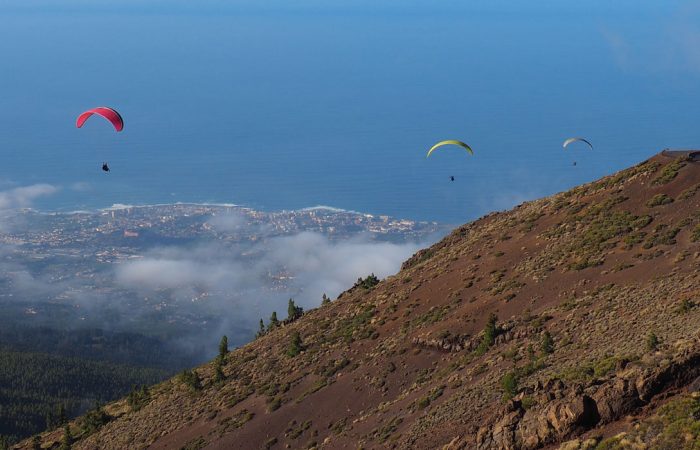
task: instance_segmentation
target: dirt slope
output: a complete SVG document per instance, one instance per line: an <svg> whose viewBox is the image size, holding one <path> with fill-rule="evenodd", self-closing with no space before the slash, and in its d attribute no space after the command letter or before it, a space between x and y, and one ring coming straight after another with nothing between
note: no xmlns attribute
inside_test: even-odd
<svg viewBox="0 0 700 450"><path fill-rule="evenodd" d="M698 269L700 253L700 164L683 155L658 155L637 166L567 192L518 206L510 212L492 214L459 228L441 242L412 256L399 273L370 288L356 286L333 301L229 354L223 366L226 381L214 383L214 362L196 369L204 388L193 391L177 377L152 388L145 405L136 411L123 400L105 407L112 420L94 433L80 435L80 420L72 424L76 449L169 448L468 448L594 448L602 438L616 435L652 445L662 432L667 409L679 403L693 411L700 367L700 319ZM58 447L63 430L41 435L43 448ZM293 334L299 332L304 350L296 356L287 356ZM489 314L497 315L496 327L488 327ZM653 424L658 435L638 431ZM685 429L682 439L698 438ZM31 448L28 440L20 448Z"/></svg>

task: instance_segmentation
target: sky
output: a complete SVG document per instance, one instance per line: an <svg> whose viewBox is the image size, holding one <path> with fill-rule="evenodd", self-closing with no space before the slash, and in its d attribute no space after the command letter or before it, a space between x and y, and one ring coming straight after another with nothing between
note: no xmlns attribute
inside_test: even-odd
<svg viewBox="0 0 700 450"><path fill-rule="evenodd" d="M2 101L0 105L0 189L51 185L57 192L37 199L37 208L65 210L99 208L115 203L228 202L269 210L301 208L321 204L372 213L457 224L592 180L641 161L666 147L698 147L700 55L700 8L688 1L440 1L210 1L71 1L5 0L0 6L0 40ZM73 121L82 110L99 105L116 107L126 120L124 133L115 133L97 119L77 131ZM474 157L449 147L425 160L426 149L441 139L461 139L474 147ZM596 148L560 148L565 137L586 136ZM113 169L108 175L98 169L106 160Z"/></svg>

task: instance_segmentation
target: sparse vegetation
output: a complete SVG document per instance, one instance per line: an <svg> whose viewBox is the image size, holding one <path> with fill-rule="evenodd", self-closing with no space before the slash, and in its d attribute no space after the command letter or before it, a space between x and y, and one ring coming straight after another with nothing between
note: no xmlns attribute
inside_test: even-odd
<svg viewBox="0 0 700 450"><path fill-rule="evenodd" d="M615 450L644 448L664 450L669 449L694 449L700 447L700 403L698 399L690 396L683 395L660 407L656 413L640 422L638 426L612 437L603 440L596 446L594 450Z"/></svg>
<svg viewBox="0 0 700 450"><path fill-rule="evenodd" d="M681 200L685 200L690 198L694 196L700 189L700 183L698 183L683 191L679 194L678 199Z"/></svg>
<svg viewBox="0 0 700 450"><path fill-rule="evenodd" d="M693 229L691 236L691 241L694 242L700 241L700 224Z"/></svg>
<svg viewBox="0 0 700 450"><path fill-rule="evenodd" d="M590 205L572 219L573 223L577 223L586 226L568 250L575 256L574 261L568 264L571 270L581 270L603 264L601 253L615 245L611 239L623 237L630 233L640 230L648 225L653 219L649 216L636 216L627 211L612 208L625 201L627 197L617 196L599 203Z"/></svg>
<svg viewBox="0 0 700 450"><path fill-rule="evenodd" d="M571 381L588 381L606 376L615 369L618 364L623 361L630 361L636 359L636 357L607 356L597 360L582 362L563 370L560 375L560 378Z"/></svg>
<svg viewBox="0 0 700 450"><path fill-rule="evenodd" d="M245 409L232 416L224 418L219 420L217 430L218 428L219 433L223 434L239 428L249 421L254 418L255 414Z"/></svg>
<svg viewBox="0 0 700 450"><path fill-rule="evenodd" d="M661 173L655 180L654 178L653 184L659 185L666 184L673 180L677 176L680 169L686 165L686 160L683 156L666 165L661 172Z"/></svg>
<svg viewBox="0 0 700 450"><path fill-rule="evenodd" d="M387 441L393 433L397 430L399 425L403 422L403 418L397 416L393 418L380 428L372 433L378 441L378 442L383 443Z"/></svg>
<svg viewBox="0 0 700 450"><path fill-rule="evenodd" d="M516 212L492 214L447 238L402 272L380 284L374 275L360 280L331 305L302 315L291 298L285 321L270 320L272 334L196 370L210 383L200 395L189 395L175 382L152 390L159 407L183 406L173 414L173 429L215 426L206 436L207 445L223 447L272 423L268 433L250 445L258 448L339 446L357 443L365 448L383 447L406 448L434 433L446 439L455 436L454 447L477 448L476 433L483 425L486 435L506 418L510 432L485 437L487 445L515 448L508 435L529 440L534 448L558 444L561 437L587 439L587 448L623 448L627 441L642 448L681 448L698 443L700 408L696 399L676 405L672 399L694 376L658 382L656 375L672 377L695 359L696 273L700 250L688 242L700 217L690 209L657 207L672 199L662 194L648 205L655 208L653 219L644 203L660 188L650 186L655 163L558 195L554 199L523 205ZM581 419L568 430L569 412L580 413L581 402L594 401L599 416L615 414L618 403L627 401L628 385L633 396L621 417ZM627 414L636 421L624 435L602 440L591 427L615 423L615 428L627 426ZM117 439L127 428L118 408L108 409L115 419L99 431ZM127 417L131 424L146 416L152 417L154 404L137 414L130 396ZM245 406L261 412L259 423L239 430L253 415L236 412ZM668 410L659 409L653 418L643 418L670 399ZM225 383L215 384L218 370L229 375ZM143 433L134 437L133 446L152 437ZM602 265L599 269L578 273L568 270ZM543 436L528 426L542 423ZM518 293L517 300L506 305L501 301ZM135 389L133 403L140 403L140 391ZM327 306L331 301L324 293L320 303ZM675 182L669 196L682 190ZM518 400L510 405L498 405L498 401ZM546 424L562 425L560 433ZM260 337L267 332L261 320ZM637 401L642 394L653 401ZM501 247L507 256L499 258Z"/></svg>
<svg viewBox="0 0 700 450"><path fill-rule="evenodd" d="M345 342L349 343L357 340L371 337L374 331L369 325L376 312L375 308L372 306L367 306L357 314L344 318L337 322L335 330L333 334L333 338L342 338Z"/></svg>
<svg viewBox="0 0 700 450"><path fill-rule="evenodd" d="M303 422L297 426L296 420L293 420L285 432L285 436L286 436L293 440L299 437L307 430L311 427L313 422L309 420Z"/></svg>
<svg viewBox="0 0 700 450"><path fill-rule="evenodd" d="M680 227L675 227L671 228L664 224L658 224L654 230L654 234L647 239L643 245L643 249L649 249L654 247L657 245L674 245L676 242L675 238L680 231Z"/></svg>

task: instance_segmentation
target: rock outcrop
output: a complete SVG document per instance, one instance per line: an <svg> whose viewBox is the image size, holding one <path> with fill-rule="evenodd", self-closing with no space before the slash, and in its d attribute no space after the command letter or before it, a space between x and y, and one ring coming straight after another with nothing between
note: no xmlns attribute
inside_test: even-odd
<svg viewBox="0 0 700 450"><path fill-rule="evenodd" d="M643 363L622 363L614 374L606 379L595 379L586 384L570 383L557 379L525 389L507 403L479 429L476 439L477 449L536 449L548 444L559 442L597 426L615 421L647 404L655 397L664 392L690 386L700 377L700 341L696 339L690 345L670 359L655 360L655 365L647 366Z"/></svg>

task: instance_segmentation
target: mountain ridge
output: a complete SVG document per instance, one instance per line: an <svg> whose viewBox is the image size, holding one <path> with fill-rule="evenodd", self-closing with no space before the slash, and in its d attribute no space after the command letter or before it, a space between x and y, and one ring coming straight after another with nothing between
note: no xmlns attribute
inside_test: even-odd
<svg viewBox="0 0 700 450"><path fill-rule="evenodd" d="M136 408L123 399L103 408L109 419L97 430L82 431L80 418L71 425L79 439L72 448L480 448L593 448L615 439L641 439L634 430L657 417L664 421L664 407L677 400L693 410L700 357L698 336L700 309L696 306L700 239L700 167L689 152L668 157L662 153L623 171L555 195L519 205L510 211L492 213L458 228L434 246L420 251L404 263L400 272L376 284L359 283L332 302L268 332L251 343L193 371L200 382L182 375L150 388L149 398ZM64 432L57 430L40 435L43 449L58 446ZM652 443L667 437L661 432L643 437ZM217 380L217 365L226 380ZM31 448L29 439L16 448Z"/></svg>

